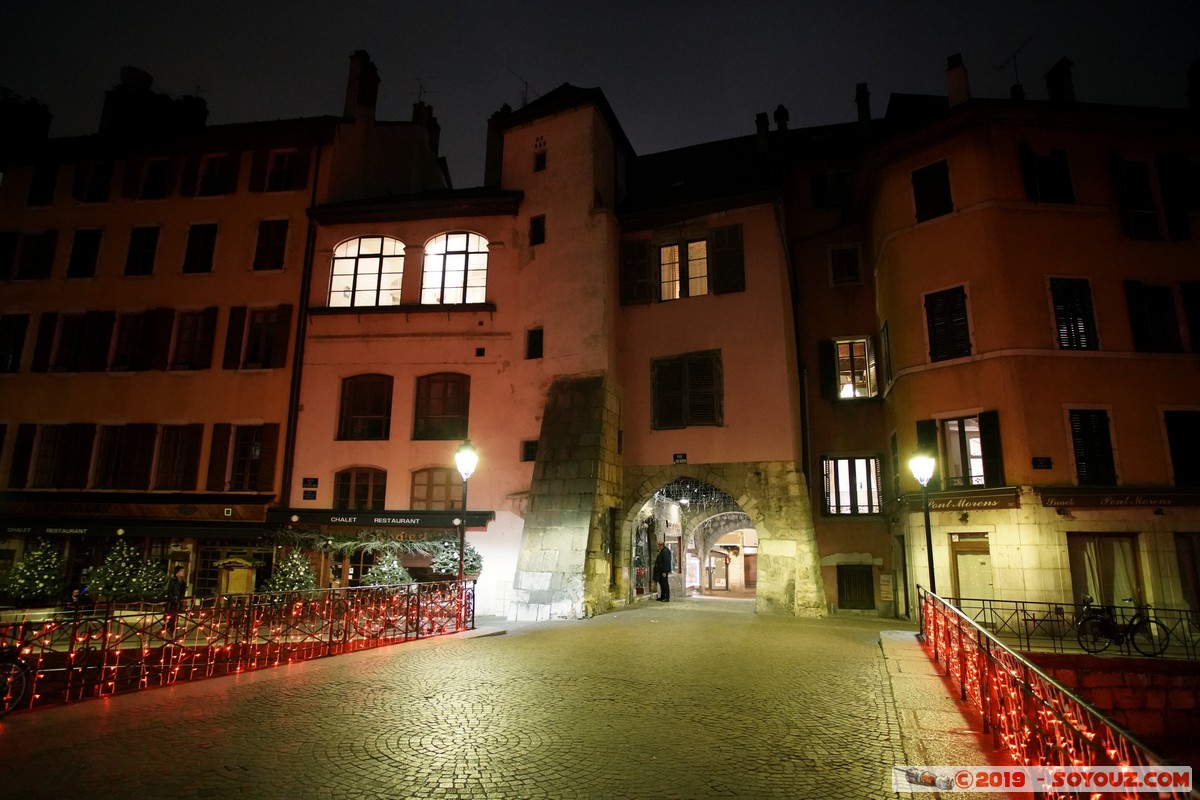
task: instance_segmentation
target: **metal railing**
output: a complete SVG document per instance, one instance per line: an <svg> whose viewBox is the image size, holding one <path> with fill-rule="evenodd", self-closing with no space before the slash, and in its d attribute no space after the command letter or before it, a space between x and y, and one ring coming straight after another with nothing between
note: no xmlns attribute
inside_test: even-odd
<svg viewBox="0 0 1200 800"><path fill-rule="evenodd" d="M1071 604L976 598L945 598L968 618L992 635L1007 643L1014 643L1017 650L1083 653L1077 638L1076 622L1085 607L1080 604ZM1146 613L1165 627L1170 634L1162 658L1200 660L1200 613L1185 609L1147 608ZM1105 654L1145 657L1133 649L1131 638L1127 637L1122 641L1112 643ZM1114 610L1116 623L1123 628L1138 611L1134 606L1116 606Z"/></svg>
<svg viewBox="0 0 1200 800"><path fill-rule="evenodd" d="M474 629L475 582L468 580L387 586L189 598L178 614L166 614L164 603L100 604L92 608L50 613L26 612L21 618L0 622L0 646L16 645L29 672L30 686L18 710L222 675L229 675L317 658Z"/></svg>
<svg viewBox="0 0 1200 800"><path fill-rule="evenodd" d="M991 733L994 747L1001 748L1020 766L1099 766L1168 767L1173 765L1008 647L947 600L918 587L921 629L932 658L942 665L960 692L960 699L972 705L981 715L985 733ZM1148 796L1131 790L1127 793L1115 792L1104 797L1136 799ZM1155 796L1170 798L1200 797L1200 793L1165 792ZM1038 796L1048 798L1068 798L1076 795L1047 791Z"/></svg>

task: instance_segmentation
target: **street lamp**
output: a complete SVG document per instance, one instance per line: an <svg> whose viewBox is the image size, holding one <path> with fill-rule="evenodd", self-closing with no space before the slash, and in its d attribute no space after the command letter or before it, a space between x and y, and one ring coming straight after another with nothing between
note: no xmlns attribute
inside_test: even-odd
<svg viewBox="0 0 1200 800"><path fill-rule="evenodd" d="M455 453L455 460L457 468L462 478L461 517L459 528L458 559L458 573L457 578L460 583L463 579L467 498L468 480L475 470L479 460L477 452L468 438L459 447Z"/></svg>
<svg viewBox="0 0 1200 800"><path fill-rule="evenodd" d="M926 455L918 455L909 460L909 465L913 475L922 487L922 500L929 575L929 584L930 592L936 594L936 584L929 509L928 490L928 484L933 474L936 462L933 457Z"/></svg>

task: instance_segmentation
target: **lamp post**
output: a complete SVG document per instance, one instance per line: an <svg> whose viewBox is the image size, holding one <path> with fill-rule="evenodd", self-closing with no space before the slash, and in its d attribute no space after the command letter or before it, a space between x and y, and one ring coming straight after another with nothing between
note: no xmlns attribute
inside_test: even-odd
<svg viewBox="0 0 1200 800"><path fill-rule="evenodd" d="M910 459L909 466L914 476L922 488L922 500L928 567L930 592L936 594L936 586L928 494L928 484L932 476L936 463L933 457L926 455L918 455Z"/></svg>
<svg viewBox="0 0 1200 800"><path fill-rule="evenodd" d="M458 571L457 578L460 583L464 576L464 554L468 480L475 470L478 463L478 454L468 438L459 447L455 453L455 462L462 479L461 511L459 529L458 558Z"/></svg>

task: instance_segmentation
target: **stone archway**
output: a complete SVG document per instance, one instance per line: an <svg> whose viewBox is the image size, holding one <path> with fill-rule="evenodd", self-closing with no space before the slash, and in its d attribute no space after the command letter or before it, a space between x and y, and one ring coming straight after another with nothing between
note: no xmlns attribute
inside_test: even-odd
<svg viewBox="0 0 1200 800"><path fill-rule="evenodd" d="M658 467L634 468L624 470L624 518L621 524L623 551L631 556L632 535L641 510L659 489L680 478L688 478L711 485L733 499L737 509L724 509L740 512L759 536L758 589L755 606L757 613L780 613L801 616L825 616L827 609L807 489L799 465L793 462L743 462L739 463L699 465L680 464Z"/></svg>

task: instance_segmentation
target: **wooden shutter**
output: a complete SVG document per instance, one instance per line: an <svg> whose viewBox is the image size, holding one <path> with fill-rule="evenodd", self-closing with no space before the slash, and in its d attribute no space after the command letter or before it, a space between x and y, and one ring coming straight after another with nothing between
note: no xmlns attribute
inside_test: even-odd
<svg viewBox="0 0 1200 800"><path fill-rule="evenodd" d="M213 436L210 448L206 488L210 492L225 492L227 484L228 464L232 426L227 423L218 423L213 426Z"/></svg>
<svg viewBox="0 0 1200 800"><path fill-rule="evenodd" d="M202 423L187 425L184 444L185 452L184 458L185 464L182 488L187 491L196 491L204 428Z"/></svg>
<svg viewBox="0 0 1200 800"><path fill-rule="evenodd" d="M829 339L824 339L817 342L818 352L819 390L821 399L834 400L838 399L837 374L837 362L836 341Z"/></svg>
<svg viewBox="0 0 1200 800"><path fill-rule="evenodd" d="M63 426L63 435L60 441L55 469L55 480L53 484L55 488L83 489L87 487L95 439L96 425L91 423L76 423Z"/></svg>
<svg viewBox="0 0 1200 800"><path fill-rule="evenodd" d="M211 369L218 312L218 307L209 307L204 310L202 329L200 333L199 351L196 357L195 368L200 369Z"/></svg>
<svg viewBox="0 0 1200 800"><path fill-rule="evenodd" d="M199 155L188 155L183 163L182 176L180 191L180 195L190 197L197 195L199 176L199 167L201 159Z"/></svg>
<svg viewBox="0 0 1200 800"><path fill-rule="evenodd" d="M691 425L697 424L720 425L722 421L721 373L719 355L715 353L702 353L688 356L686 362L686 424Z"/></svg>
<svg viewBox="0 0 1200 800"><path fill-rule="evenodd" d="M1190 336L1192 352L1200 352L1200 282L1183 282L1180 287L1184 308L1185 320Z"/></svg>
<svg viewBox="0 0 1200 800"><path fill-rule="evenodd" d="M288 347L290 339L290 327L293 307L289 304L278 306L271 328L270 352L268 356L268 366L272 368L280 368L285 366L287 362Z"/></svg>
<svg viewBox="0 0 1200 800"><path fill-rule="evenodd" d="M124 426L122 433L123 439L122 459L118 469L117 486L122 489L145 490L150 488L151 469L158 426L154 424L132 424Z"/></svg>
<svg viewBox="0 0 1200 800"><path fill-rule="evenodd" d="M622 305L645 304L653 302L655 295L654 289L655 283L650 271L650 242L646 240L635 240L633 241L622 241L620 249L620 301Z"/></svg>
<svg viewBox="0 0 1200 800"><path fill-rule="evenodd" d="M240 171L241 153L235 151L227 154L223 160L222 169L222 194L232 194L236 193Z"/></svg>
<svg viewBox="0 0 1200 800"><path fill-rule="evenodd" d="M48 372L53 349L54 338L57 328L59 314L55 312L43 312L39 320L39 327L35 344L31 368L31 372Z"/></svg>
<svg viewBox="0 0 1200 800"><path fill-rule="evenodd" d="M969 356L971 351L965 292L962 286L926 295L925 304L930 348L929 353L931 362Z"/></svg>
<svg viewBox="0 0 1200 800"><path fill-rule="evenodd" d="M1070 410L1071 428L1077 475L1080 485L1103 486L1111 486L1116 484L1115 466L1113 459L1108 414L1103 410Z"/></svg>
<svg viewBox="0 0 1200 800"><path fill-rule="evenodd" d="M916 421L917 445L917 450L915 454L926 455L938 459L933 475L930 480L928 486L929 491L936 491L941 489L941 469L938 440L939 436L939 426L937 420L929 419L921 419Z"/></svg>
<svg viewBox="0 0 1200 800"><path fill-rule="evenodd" d="M1186 156L1179 154L1163 154L1155 158L1160 190L1166 221L1168 239L1174 241L1183 241L1190 240L1190 230L1189 211L1191 187L1190 165Z"/></svg>
<svg viewBox="0 0 1200 800"><path fill-rule="evenodd" d="M111 342L116 315L111 311L89 311L84 314L82 325L81 345L75 356L74 371L101 372L107 369Z"/></svg>
<svg viewBox="0 0 1200 800"><path fill-rule="evenodd" d="M245 306L231 308L226 337L223 365L224 369L240 369L247 310Z"/></svg>
<svg viewBox="0 0 1200 800"><path fill-rule="evenodd" d="M1164 411L1164 421L1167 432L1168 444L1175 487L1193 487L1200 486L1200 454L1195 446L1200 440L1200 411Z"/></svg>
<svg viewBox="0 0 1200 800"><path fill-rule="evenodd" d="M666 429L681 428L685 426L684 391L685 367L683 358L656 360L651 364L653 429Z"/></svg>
<svg viewBox="0 0 1200 800"><path fill-rule="evenodd" d="M15 232L0 232L0 280L10 280L14 273L19 234Z"/></svg>
<svg viewBox="0 0 1200 800"><path fill-rule="evenodd" d="M22 423L18 426L15 438L9 477L9 488L16 489L23 489L27 487L28 475L32 460L33 449L37 428L35 424Z"/></svg>
<svg viewBox="0 0 1200 800"><path fill-rule="evenodd" d="M72 185L72 196L77 200L81 202L86 201L88 178L91 164L87 162L83 162L75 165L75 170Z"/></svg>
<svg viewBox="0 0 1200 800"><path fill-rule="evenodd" d="M713 246L712 260L713 276L713 293L718 294L745 291L744 254L741 225L735 225L714 229L712 238Z"/></svg>
<svg viewBox="0 0 1200 800"><path fill-rule="evenodd" d="M175 309L165 308L157 308L146 313L141 330L143 341L139 361L147 368L153 370L167 370L175 318Z"/></svg>
<svg viewBox="0 0 1200 800"><path fill-rule="evenodd" d="M295 171L295 184L290 188L297 189L302 189L307 187L308 183L308 178L311 148L305 148L303 147L298 149L296 154Z"/></svg>
<svg viewBox="0 0 1200 800"><path fill-rule="evenodd" d="M980 412L978 419L979 424L984 483L988 487L1005 486L1004 466L997 410Z"/></svg>
<svg viewBox="0 0 1200 800"><path fill-rule="evenodd" d="M140 196L141 184L144 171L145 161L142 159L131 159L126 162L122 184L122 191L121 196L126 199L136 199Z"/></svg>
<svg viewBox="0 0 1200 800"><path fill-rule="evenodd" d="M273 491L278 448L280 426L276 423L261 425L260 452L256 491L267 492Z"/></svg>
<svg viewBox="0 0 1200 800"><path fill-rule="evenodd" d="M256 150L253 153L249 182L249 190L253 192L262 192L265 190L269 158L270 154L268 150Z"/></svg>

